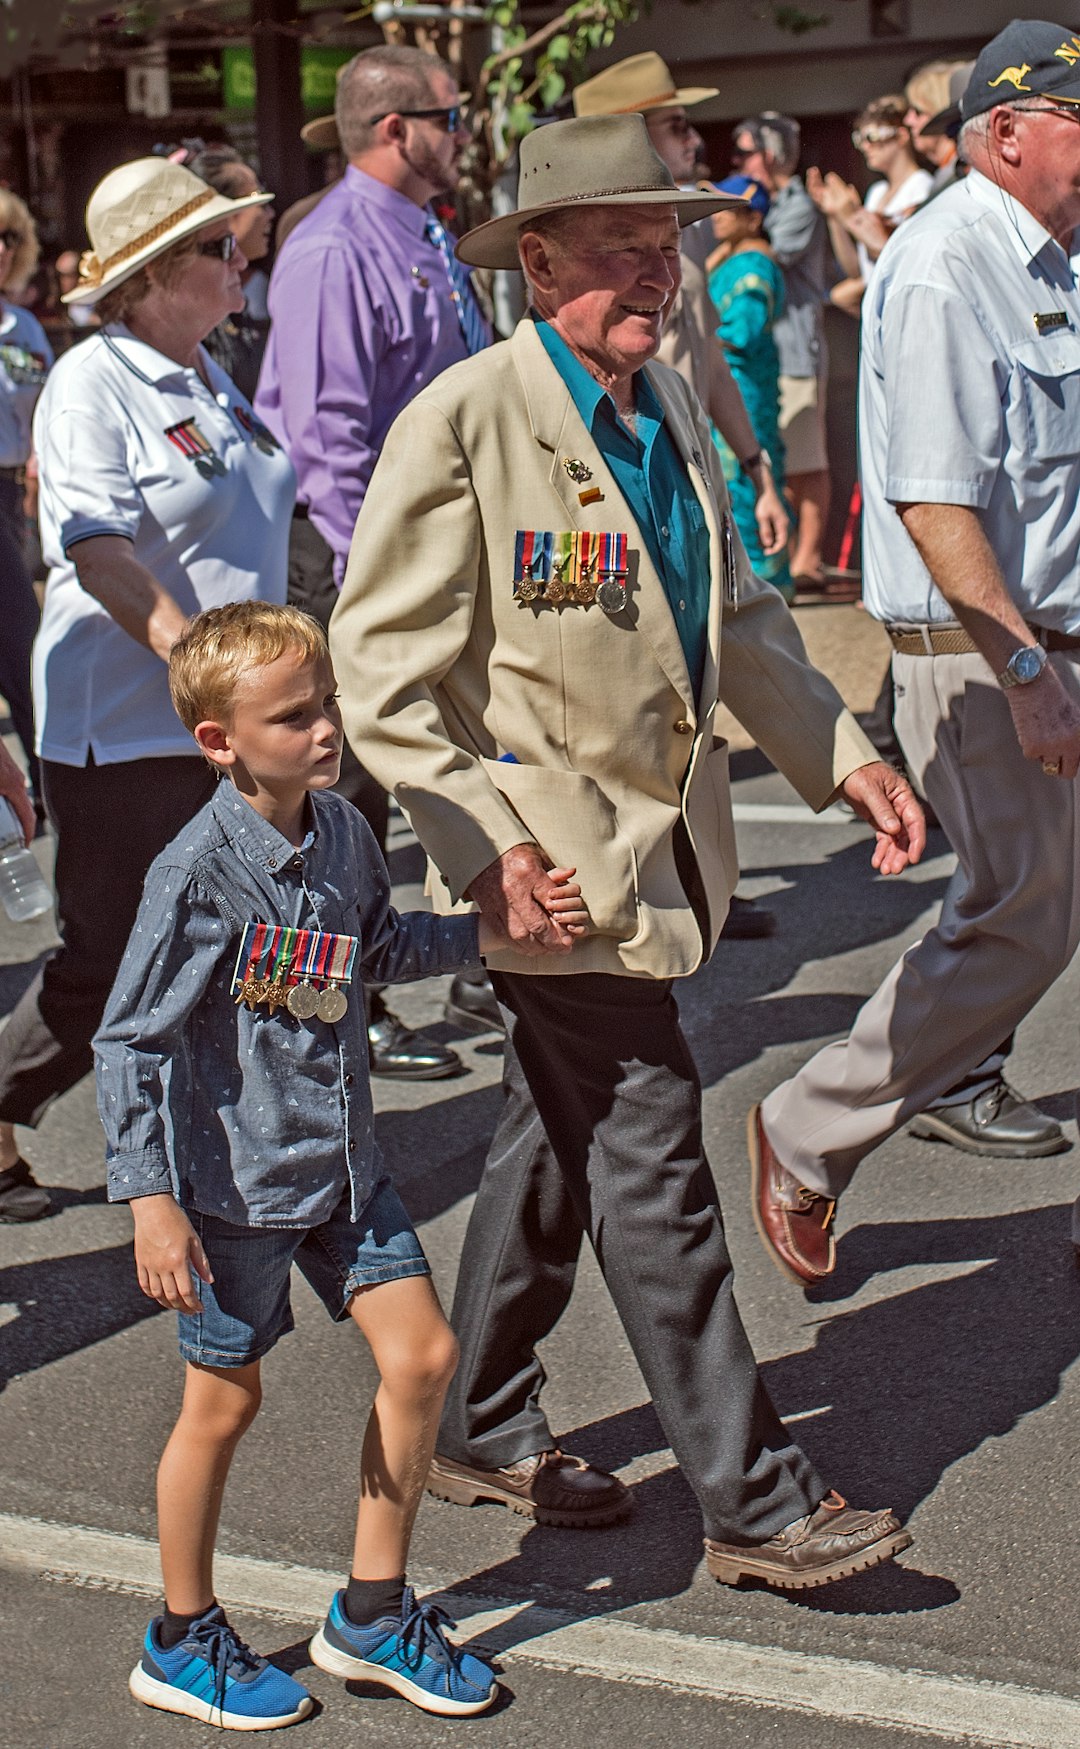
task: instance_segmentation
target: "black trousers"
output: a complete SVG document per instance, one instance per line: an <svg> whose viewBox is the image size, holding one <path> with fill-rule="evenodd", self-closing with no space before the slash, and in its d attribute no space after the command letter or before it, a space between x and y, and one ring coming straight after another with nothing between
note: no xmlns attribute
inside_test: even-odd
<svg viewBox="0 0 1080 1749"><path fill-rule="evenodd" d="M326 630L339 593L333 577L333 555L330 547L306 516L295 515L291 525L289 551L288 602L310 614ZM344 741L340 778L334 789L355 805L368 822L382 851L386 850L389 810L389 800L386 792L359 762L349 744Z"/></svg>
<svg viewBox="0 0 1080 1749"><path fill-rule="evenodd" d="M58 926L63 940L20 999L0 1037L0 1120L36 1127L51 1101L79 1081L92 1068L92 1042L134 922L149 864L212 795L216 781L201 757L150 758L103 766L73 767L46 761L42 766L45 805L57 838L55 877Z"/></svg>
<svg viewBox="0 0 1080 1749"><path fill-rule="evenodd" d="M497 1468L556 1444L538 1400L545 1374L534 1347L553 1328L570 1299L583 1232L588 1235L670 1445L703 1510L706 1534L729 1540L762 1541L819 1504L827 1489L779 1419L761 1380L733 1295L733 1278L714 1181L703 1150L700 1081L681 1030L670 983L593 974L553 976L495 973L492 978L507 1023L503 1114L493 1138L464 1243L452 1316L462 1355L446 1404L437 1449L453 1460Z"/></svg>
<svg viewBox="0 0 1080 1749"><path fill-rule="evenodd" d="M0 475L0 692L8 705L12 723L26 756L34 794L40 794L40 775L34 749L34 728L31 689L31 651L41 615L24 554L22 527L22 487L10 475Z"/></svg>

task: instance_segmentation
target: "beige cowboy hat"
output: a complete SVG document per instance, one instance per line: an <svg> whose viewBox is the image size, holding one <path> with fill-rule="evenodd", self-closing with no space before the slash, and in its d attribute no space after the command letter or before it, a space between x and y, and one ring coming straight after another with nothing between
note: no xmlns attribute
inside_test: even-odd
<svg viewBox="0 0 1080 1749"><path fill-rule="evenodd" d="M517 237L538 215L586 206L673 206L681 227L717 211L746 207L741 199L710 192L681 191L652 145L641 114L585 116L549 124L527 135L520 146L519 210L484 223L462 236L456 251L460 260L472 266L506 270L518 269Z"/></svg>
<svg viewBox="0 0 1080 1749"><path fill-rule="evenodd" d="M312 149L322 151L336 151L342 149L335 115L333 114L312 119L301 128L301 139Z"/></svg>
<svg viewBox="0 0 1080 1749"><path fill-rule="evenodd" d="M690 108L720 95L717 89L696 87L678 88L666 62L655 52L643 52L620 61L576 87L573 94L575 116L618 115L677 106Z"/></svg>
<svg viewBox="0 0 1080 1749"><path fill-rule="evenodd" d="M221 218L274 199L273 194L265 192L234 200L221 195L188 169L160 157L148 157L125 164L107 174L92 193L86 209L86 226L92 247L80 258L78 287L61 298L64 304L91 305L180 240Z"/></svg>

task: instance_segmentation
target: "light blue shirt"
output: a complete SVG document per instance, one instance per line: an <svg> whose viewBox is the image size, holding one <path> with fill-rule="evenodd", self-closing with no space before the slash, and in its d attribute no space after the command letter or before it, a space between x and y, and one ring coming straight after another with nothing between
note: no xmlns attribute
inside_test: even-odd
<svg viewBox="0 0 1080 1749"><path fill-rule="evenodd" d="M671 607L695 695L699 697L704 671L710 591L709 535L704 514L675 441L665 426L663 408L645 373L640 371L635 379L637 437L621 421L611 397L577 359L548 321L537 321L537 331L632 512Z"/></svg>
<svg viewBox="0 0 1080 1749"><path fill-rule="evenodd" d="M1080 232L1074 233L1070 256L1020 203L975 171L901 226L880 257L864 306L860 394L860 457L863 491L863 589L868 609L881 620L916 624L954 619L893 508L904 502L943 503L976 509L1015 605L1035 624L1065 632L1080 632L1080 292L1077 284Z"/></svg>

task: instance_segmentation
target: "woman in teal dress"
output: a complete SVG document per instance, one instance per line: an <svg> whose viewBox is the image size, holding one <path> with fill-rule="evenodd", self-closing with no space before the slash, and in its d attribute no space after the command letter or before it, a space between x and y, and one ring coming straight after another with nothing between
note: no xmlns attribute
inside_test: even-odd
<svg viewBox="0 0 1080 1749"><path fill-rule="evenodd" d="M743 197L746 207L714 214L712 222L718 246L707 263L708 288L719 318L718 333L760 446L768 452L779 491L784 491L784 450L779 428L779 359L772 329L784 306L784 279L761 229L771 202L762 185L739 175L717 184L718 191ZM714 426L713 437L721 456L735 520L755 573L775 585L789 601L795 596L786 549L769 557L763 551L754 512L754 485Z"/></svg>

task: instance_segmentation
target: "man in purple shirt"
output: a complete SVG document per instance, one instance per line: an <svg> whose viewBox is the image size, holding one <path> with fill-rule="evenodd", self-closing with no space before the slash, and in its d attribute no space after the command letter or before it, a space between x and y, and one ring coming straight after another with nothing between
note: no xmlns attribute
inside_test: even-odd
<svg viewBox="0 0 1080 1749"><path fill-rule="evenodd" d="M387 45L359 53L338 75L335 115L342 150L348 161L344 176L290 234L273 273L269 296L272 326L256 399L256 409L285 448L298 475L298 502L290 539L289 599L326 624L334 607L361 503L387 431L403 407L443 370L489 343L491 335L451 244L427 203L454 190L467 131L462 127L456 76L442 59L411 47ZM457 1054L423 1034L411 1033L371 991L370 1037L373 1072L413 1079L436 1078L459 1070ZM385 851L388 807L387 796L353 757L343 763L340 790L360 808ZM502 1024L490 985L459 976L451 989L447 1015L481 1030Z"/></svg>

